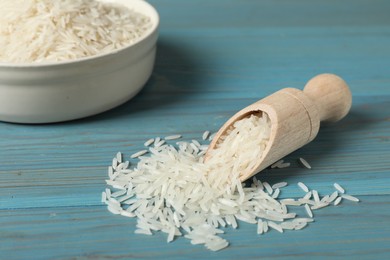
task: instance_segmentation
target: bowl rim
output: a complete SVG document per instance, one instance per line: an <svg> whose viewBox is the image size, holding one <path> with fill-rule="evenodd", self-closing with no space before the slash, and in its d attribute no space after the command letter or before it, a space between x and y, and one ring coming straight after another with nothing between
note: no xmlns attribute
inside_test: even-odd
<svg viewBox="0 0 390 260"><path fill-rule="evenodd" d="M159 26L160 20L159 14L155 8L149 3L144 0L130 0L125 1L109 0L97 0L102 2L111 3L120 2L120 4L129 8L131 7L131 2L135 2L138 4L146 6L149 10L146 15L150 17L152 21L152 27L142 36L132 43L123 47L110 51L110 52L74 59L62 61L52 61L34 62L24 63L0 62L0 68L31 68L50 67L66 65L80 63L98 59L102 58L119 53L134 46L139 44L147 39L157 32ZM134 8L137 12L136 8Z"/></svg>

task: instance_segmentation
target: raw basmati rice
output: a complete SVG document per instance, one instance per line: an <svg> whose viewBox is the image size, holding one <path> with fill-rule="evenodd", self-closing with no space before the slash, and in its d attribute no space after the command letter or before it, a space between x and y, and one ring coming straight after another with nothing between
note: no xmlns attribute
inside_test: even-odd
<svg viewBox="0 0 390 260"><path fill-rule="evenodd" d="M335 189L341 193L345 193L345 189L338 184L339 183L334 183L334 187L337 188Z"/></svg>
<svg viewBox="0 0 390 260"><path fill-rule="evenodd" d="M338 196L338 192L336 191L332 193L329 198L327 202L330 203L334 201L337 197Z"/></svg>
<svg viewBox="0 0 390 260"><path fill-rule="evenodd" d="M344 199L356 202L359 202L359 199L351 195L345 194L341 194L341 197Z"/></svg>
<svg viewBox="0 0 390 260"><path fill-rule="evenodd" d="M107 207L108 211L109 211L113 214L117 215L121 213L121 210L117 208L112 206L113 205L108 205Z"/></svg>
<svg viewBox="0 0 390 260"><path fill-rule="evenodd" d="M112 199L113 198L116 198L120 196L124 196L122 195L126 194L127 191L125 190L121 190L117 191L111 194Z"/></svg>
<svg viewBox="0 0 390 260"><path fill-rule="evenodd" d="M101 202L103 202L104 203L107 199L106 193L104 192L102 192L101 198Z"/></svg>
<svg viewBox="0 0 390 260"><path fill-rule="evenodd" d="M263 234L263 222L260 218L258 221L257 230L257 234Z"/></svg>
<svg viewBox="0 0 390 260"><path fill-rule="evenodd" d="M292 230L295 229L295 228L297 224L292 222L282 222L280 225L281 228L284 229L288 229Z"/></svg>
<svg viewBox="0 0 390 260"><path fill-rule="evenodd" d="M315 201L307 199L301 198L297 200L302 204L306 204L313 205L313 206L317 204Z"/></svg>
<svg viewBox="0 0 390 260"><path fill-rule="evenodd" d="M202 145L196 140L192 140L192 142L196 147L200 147Z"/></svg>
<svg viewBox="0 0 390 260"><path fill-rule="evenodd" d="M212 141L216 134L217 133L213 133L212 135L211 133L208 139L210 141Z"/></svg>
<svg viewBox="0 0 390 260"><path fill-rule="evenodd" d="M296 224L296 227L295 225L294 230L300 230L307 226L307 222L304 222Z"/></svg>
<svg viewBox="0 0 390 260"><path fill-rule="evenodd" d="M272 188L268 182L263 182L263 185L266 190L268 193L268 194L272 194L273 193L273 189Z"/></svg>
<svg viewBox="0 0 390 260"><path fill-rule="evenodd" d="M280 160L271 165L271 169L276 168L280 167L278 166L284 163L284 160Z"/></svg>
<svg viewBox="0 0 390 260"><path fill-rule="evenodd" d="M284 163L278 166L278 168L281 168L279 169L290 167L291 163L287 162L285 163Z"/></svg>
<svg viewBox="0 0 390 260"><path fill-rule="evenodd" d="M67 61L109 52L130 45L146 34L151 28L151 18L120 5L92 0L64 0L60 1L42 0L2 0L0 4L0 62L25 63L48 61Z"/></svg>
<svg viewBox="0 0 390 260"><path fill-rule="evenodd" d="M107 189L106 187L105 192L107 199L111 197L111 191L108 187Z"/></svg>
<svg viewBox="0 0 390 260"><path fill-rule="evenodd" d="M268 232L269 228L268 227L268 222L267 221L263 221L263 231L264 233Z"/></svg>
<svg viewBox="0 0 390 260"><path fill-rule="evenodd" d="M305 168L310 169L312 168L310 164L304 159L303 158L299 158L299 161Z"/></svg>
<svg viewBox="0 0 390 260"><path fill-rule="evenodd" d="M303 183L302 182L298 182L298 185L303 191L307 193L308 191L309 193L309 190L307 186Z"/></svg>
<svg viewBox="0 0 390 260"><path fill-rule="evenodd" d="M132 218L136 216L135 214L124 210L123 209L120 213L120 215L127 217L131 217Z"/></svg>
<svg viewBox="0 0 390 260"><path fill-rule="evenodd" d="M318 192L309 190L303 183L299 182L297 186L306 191L304 197L297 199L288 198L280 200L277 199L282 188L288 185L287 182L280 182L271 186L268 182L262 182L254 177L251 185L247 186L240 181L240 175L253 166L252 162L261 156L267 145L270 129L269 119L264 115L258 114L237 121L217 145L215 150L211 150L212 156L208 161L203 162L203 155L207 147L202 146L197 140L176 142L176 146L166 143L159 145L162 140L158 137L154 139L154 146L148 146L149 152L145 157L147 149L131 155L139 158L138 164L129 169L127 162L121 162L117 154L108 170L110 179L105 182L109 185L120 190L112 192L107 188L102 194L102 200L107 206L108 210L114 214L137 218L137 225L135 233L149 235L159 231L167 233L167 242L172 242L177 237L182 236L191 240L191 244L203 244L207 249L215 251L223 249L229 245L228 241L220 237L223 232L222 227L238 228L237 220L257 225L257 234L267 233L270 227L282 233L286 230L300 230L307 226L308 222L312 222L313 211L329 205L329 201L337 196L337 192L325 196L320 200ZM304 206L310 218L297 218L296 212L290 212L286 205ZM165 142L171 139L166 137ZM313 196L315 200L309 200ZM338 197L336 201L342 198Z"/></svg>
<svg viewBox="0 0 390 260"><path fill-rule="evenodd" d="M147 151L149 150L142 150L140 151L135 153L130 156L130 157L134 159L135 158L137 158L149 152Z"/></svg>
<svg viewBox="0 0 390 260"><path fill-rule="evenodd" d="M312 190L312 193L315 203L320 203L320 200L319 195L317 190Z"/></svg>
<svg viewBox="0 0 390 260"><path fill-rule="evenodd" d="M298 206L302 204L302 203L293 199L287 198L289 199L283 199L279 202L285 205L294 206Z"/></svg>
<svg viewBox="0 0 390 260"><path fill-rule="evenodd" d="M149 146L153 143L154 143L154 138L152 138L148 140L144 143L144 146L148 147Z"/></svg>
<svg viewBox="0 0 390 260"><path fill-rule="evenodd" d="M313 214L308 204L304 204L306 205L304 206L307 213L310 218L313 218Z"/></svg>
<svg viewBox="0 0 390 260"><path fill-rule="evenodd" d="M161 140L161 138L160 137L156 137L154 140L154 141L153 145L156 146Z"/></svg>
<svg viewBox="0 0 390 260"><path fill-rule="evenodd" d="M306 195L302 198L308 200L312 197L312 191L307 192Z"/></svg>
<svg viewBox="0 0 390 260"><path fill-rule="evenodd" d="M313 210L320 209L325 207L329 205L329 203L318 203L318 204L311 206L310 209Z"/></svg>
<svg viewBox="0 0 390 260"><path fill-rule="evenodd" d="M145 230L143 229L136 229L135 232L135 234L141 234L148 235L152 235L152 233L149 229Z"/></svg>
<svg viewBox="0 0 390 260"><path fill-rule="evenodd" d="M118 152L116 156L116 159L118 163L122 163L122 153L120 152Z"/></svg>
<svg viewBox="0 0 390 260"><path fill-rule="evenodd" d="M288 185L288 183L286 182L278 182L280 183L275 183L277 184L272 185L272 189L277 189L282 188Z"/></svg>
<svg viewBox="0 0 390 260"><path fill-rule="evenodd" d="M278 187L277 190L276 188L272 194L272 198L276 199L276 197L277 199L280 193L280 189Z"/></svg>
<svg viewBox="0 0 390 260"><path fill-rule="evenodd" d="M210 135L210 131L205 131L202 136L202 140L207 140L207 139Z"/></svg>
<svg viewBox="0 0 390 260"><path fill-rule="evenodd" d="M279 225L274 222L270 221L268 221L268 226L276 230L281 233L283 233L283 228Z"/></svg>
<svg viewBox="0 0 390 260"><path fill-rule="evenodd" d="M330 195L325 195L325 196L321 198L320 203L320 204L323 203L328 203L328 201L330 197Z"/></svg>
<svg viewBox="0 0 390 260"><path fill-rule="evenodd" d="M164 139L168 141L169 140L174 140L179 139L183 136L179 135L169 135L171 136L166 136Z"/></svg>
<svg viewBox="0 0 390 260"><path fill-rule="evenodd" d="M312 218L297 218L291 221L298 223L307 222L314 222L314 219Z"/></svg>
<svg viewBox="0 0 390 260"><path fill-rule="evenodd" d="M335 207L336 206L341 202L342 198L343 197L337 197L337 198L334 202Z"/></svg>
<svg viewBox="0 0 390 260"><path fill-rule="evenodd" d="M157 143L156 142L154 146L156 147L154 148L157 148L165 144L165 140L161 140Z"/></svg>

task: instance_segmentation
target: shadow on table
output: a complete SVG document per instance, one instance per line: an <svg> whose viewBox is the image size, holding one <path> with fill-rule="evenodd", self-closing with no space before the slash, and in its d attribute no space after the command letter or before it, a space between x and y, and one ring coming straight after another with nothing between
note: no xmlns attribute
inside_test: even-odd
<svg viewBox="0 0 390 260"><path fill-rule="evenodd" d="M175 43L174 39L167 40L159 39L157 46L157 51L155 64L153 72L150 78L142 90L135 97L123 104L115 108L97 115L86 118L67 122L70 124L75 123L79 124L95 121L106 120L125 116L143 111L154 110L159 110L165 106L178 102L185 102L188 98L201 92L205 85L201 84L202 79L197 72L201 66L194 61L190 48Z"/></svg>

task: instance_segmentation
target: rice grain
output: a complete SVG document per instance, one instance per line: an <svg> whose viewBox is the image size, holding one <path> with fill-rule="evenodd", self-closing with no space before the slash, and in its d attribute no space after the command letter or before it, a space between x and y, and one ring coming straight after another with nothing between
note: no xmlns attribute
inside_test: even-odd
<svg viewBox="0 0 390 260"><path fill-rule="evenodd" d="M308 204L304 204L306 205L304 206L307 213L310 218L313 218L313 214L311 210L309 205Z"/></svg>
<svg viewBox="0 0 390 260"><path fill-rule="evenodd" d="M130 156L132 159L137 158L149 152L147 151L149 150L142 150L140 151L135 153Z"/></svg>
<svg viewBox="0 0 390 260"><path fill-rule="evenodd" d="M303 183L302 182L298 182L298 185L303 191L307 193L308 191L309 193L309 190L307 186Z"/></svg>
<svg viewBox="0 0 390 260"><path fill-rule="evenodd" d="M342 194L341 196L342 198L350 201L358 202L361 201L357 198L351 195L346 194Z"/></svg>
<svg viewBox="0 0 390 260"><path fill-rule="evenodd" d="M179 139L183 136L179 135L169 135L171 136L167 136L163 139L168 140L174 140Z"/></svg>
<svg viewBox="0 0 390 260"><path fill-rule="evenodd" d="M109 179L105 182L115 189L111 192L108 188L102 193L102 202L106 204L109 211L115 214L137 218L137 228L135 232L140 234L153 235L152 231L160 231L166 233L168 243L174 241L175 237L183 236L191 241L191 244L203 244L208 250L217 251L229 246L229 242L220 236L223 232L222 227L230 227L236 229L240 223L236 220L257 225L257 234L265 234L271 228L283 233L284 229L293 230L303 229L308 223L313 221L313 215L312 210L328 206L331 201L341 200L337 192L327 195L320 200L317 190L310 191L304 183L298 181L298 186L307 193L301 198L278 199L281 188L287 186L287 182L280 182L271 186L268 182L262 182L254 177L251 183L241 183L240 178L242 172L251 167L251 162L260 157L267 145L269 139L270 129L269 119L264 116L253 115L236 122L228 131L227 134L211 153L211 158L204 163L203 154L207 148L194 139L190 142L180 141L175 144L158 144L171 138L165 137L164 141L159 138L153 139L154 147L149 148L150 153L144 156L146 150L133 154L134 158L139 158L136 165L131 166L122 161L116 156L112 166L108 168ZM288 206L304 206L309 218L297 218L297 213L291 212Z"/></svg>
<svg viewBox="0 0 390 260"><path fill-rule="evenodd" d="M341 193L345 193L345 189L338 184L339 183L334 183L334 187L337 188L335 189Z"/></svg>
<svg viewBox="0 0 390 260"><path fill-rule="evenodd" d="M341 202L342 198L343 197L337 197L335 201L334 202L335 207L336 206Z"/></svg>
<svg viewBox="0 0 390 260"><path fill-rule="evenodd" d="M304 159L303 158L299 158L299 161L305 168L310 169L312 168L310 164Z"/></svg>

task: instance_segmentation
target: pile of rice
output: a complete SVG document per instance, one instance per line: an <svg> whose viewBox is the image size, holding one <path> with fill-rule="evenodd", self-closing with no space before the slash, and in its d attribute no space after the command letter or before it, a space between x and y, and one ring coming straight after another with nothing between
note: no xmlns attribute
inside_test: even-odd
<svg viewBox="0 0 390 260"><path fill-rule="evenodd" d="M131 44L144 35L152 26L150 18L134 11L124 6L105 3L94 0L63 0L59 1L45 0L1 0L0 5L0 62L21 63L26 63L48 61L65 61L107 53Z"/></svg>
<svg viewBox="0 0 390 260"><path fill-rule="evenodd" d="M286 230L299 230L307 226L309 222L313 222L313 211L327 206L332 203L336 205L343 199L358 201L355 197L344 194L345 190L339 185L335 185L336 191L321 198L316 190L310 190L304 183L299 183L299 187L305 192L303 197L298 199L278 199L281 189L288 184L284 181L273 185L253 178L252 184L247 187L239 180L240 174L253 166L253 162L261 156L267 145L270 133L270 123L266 114L257 114L244 118L233 125L222 140L212 152L212 157L204 163L204 154L208 147L196 140L189 142L180 141L173 144L166 143L181 137L180 135L151 139L145 142L146 149L136 153L130 157L140 159L135 167L131 167L129 161L124 161L121 152L117 154L108 170L109 179L105 182L113 188L107 188L102 194L102 202L106 204L110 212L124 216L137 218L137 228L134 233L150 235L158 231L166 232L168 242L174 241L175 237L183 236L190 240L192 244L203 244L210 250L217 251L228 246L229 242L220 236L224 232L223 227L229 226L236 229L241 221L257 225L257 234L265 234L270 228L282 233ZM293 212L289 212L288 206L303 206L308 216L299 216ZM209 132L204 132L203 139L207 139Z"/></svg>

